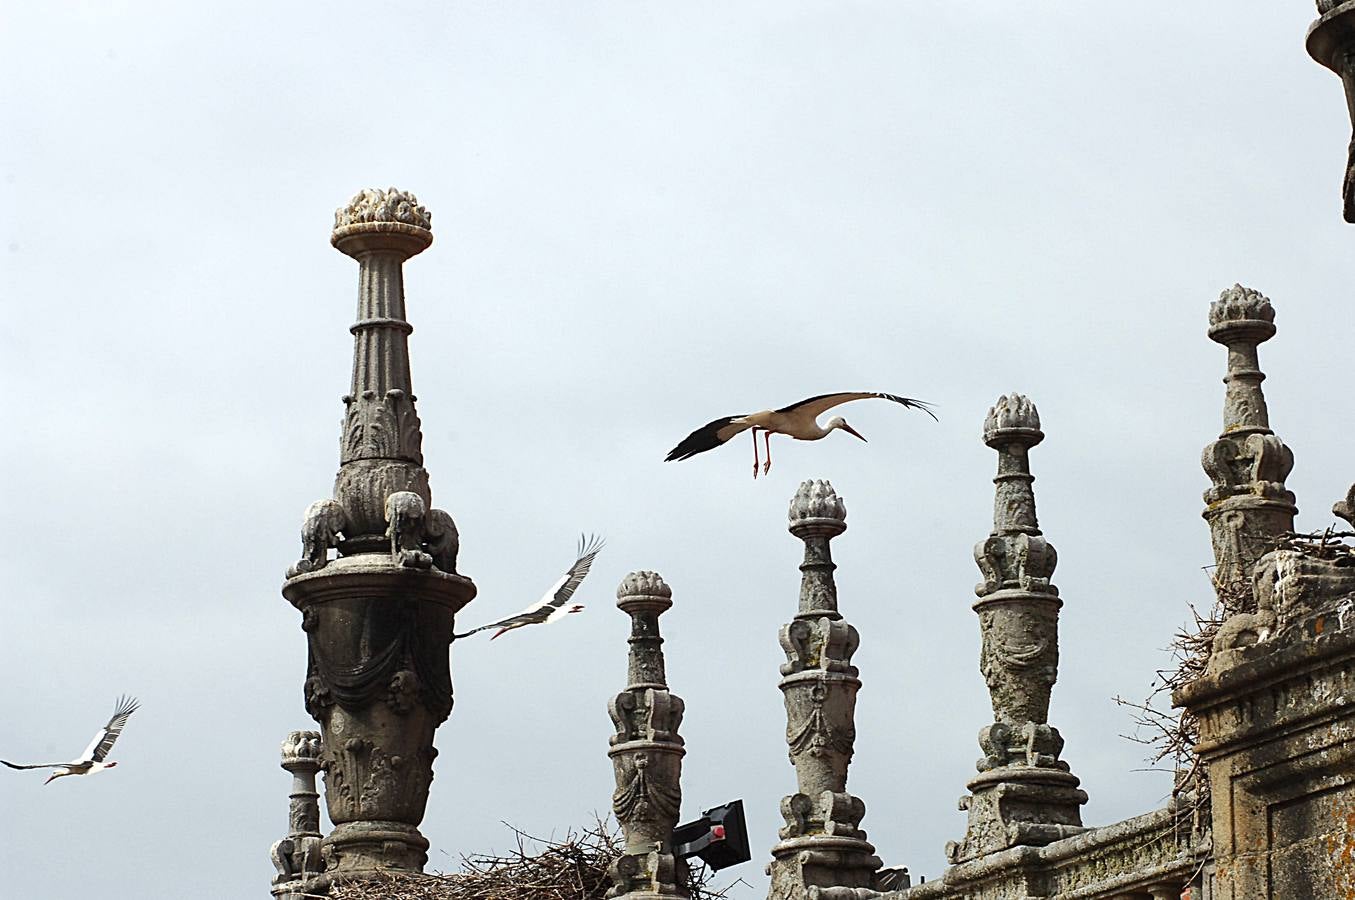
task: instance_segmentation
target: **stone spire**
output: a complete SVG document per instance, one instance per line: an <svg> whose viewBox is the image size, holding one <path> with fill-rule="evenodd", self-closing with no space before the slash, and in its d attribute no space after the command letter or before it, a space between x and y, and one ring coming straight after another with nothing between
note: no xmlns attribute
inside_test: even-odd
<svg viewBox="0 0 1355 900"><path fill-rule="evenodd" d="M1251 593L1251 574L1256 562L1274 546L1275 539L1293 529L1295 514L1294 496L1283 483L1293 466L1293 454L1269 428L1268 412L1261 385L1265 377L1258 364L1258 345L1275 334L1274 313L1269 300L1258 292L1238 285L1223 292L1210 308L1208 337L1228 348L1222 435L1203 450L1202 465L1213 484L1204 494L1206 506L1203 515L1209 524L1216 562L1215 581L1229 613L1245 612Z"/></svg>
<svg viewBox="0 0 1355 900"><path fill-rule="evenodd" d="M986 756L977 763L979 773L967 786L971 794L961 800L961 809L968 809L968 826L964 841L947 844L947 856L955 864L1018 845L1042 845L1081 832L1080 806L1088 800L1066 763L1059 759L1064 740L1048 722L1049 695L1057 677L1059 595L1051 580L1058 558L1052 545L1043 538L1038 523L1027 452L1044 438L1035 404L1020 394L1003 395L989 412L983 426L983 441L998 452L993 532L975 548L975 558L984 579L975 589L982 636L980 666L990 693L995 722L979 731L979 743Z"/></svg>
<svg viewBox="0 0 1355 900"><path fill-rule="evenodd" d="M315 731L293 731L283 743L281 766L293 776L289 808L289 835L272 846L270 854L278 872L273 881L272 894L280 900L297 900L316 891L315 879L323 872L322 845L316 776L321 764L321 736Z"/></svg>
<svg viewBox="0 0 1355 900"><path fill-rule="evenodd" d="M618 607L632 618L628 670L628 686L609 703L608 710L617 732L609 740L617 786L611 806L624 831L624 851L610 869L614 885L607 896L629 900L689 897L687 864L672 853L671 835L678 822L681 802L681 766L685 750L678 732L684 710L683 700L668 691L658 617L672 606L671 590L656 572L638 571L625 576L617 590Z"/></svg>
<svg viewBox="0 0 1355 900"><path fill-rule="evenodd" d="M334 497L310 505L302 527L303 558L289 569L282 593L301 613L310 651L304 697L308 711L321 725L327 808L335 827L323 843L327 873L342 879L381 869L421 870L429 842L419 832L432 778L433 734L452 708L449 650L455 614L476 594L473 582L455 572L459 536L450 514L432 507L410 377L401 264L431 244L430 217L411 194L393 190L362 192L336 214L332 244L359 262L358 320L351 329L355 337L351 393L344 398L346 411Z"/></svg>
<svg viewBox="0 0 1355 900"><path fill-rule="evenodd" d="M1319 63L1336 73L1342 80L1351 121L1355 124L1355 3L1348 0L1317 0L1318 19L1310 25L1306 42L1308 52ZM1345 221L1355 223L1355 136L1348 148L1348 163L1342 189Z"/></svg>
<svg viewBox="0 0 1355 900"><path fill-rule="evenodd" d="M770 898L777 900L802 900L828 887L873 889L875 872L882 866L860 825L865 813L865 802L847 792L847 776L855 742L854 709L861 682L851 659L859 643L858 631L844 620L838 608L830 541L845 530L846 507L827 481L810 480L801 484L790 504L788 530L805 545L798 613L778 634L788 661L779 668L787 716L787 740L790 760L796 771L797 791L781 800L781 811L786 823L772 852Z"/></svg>

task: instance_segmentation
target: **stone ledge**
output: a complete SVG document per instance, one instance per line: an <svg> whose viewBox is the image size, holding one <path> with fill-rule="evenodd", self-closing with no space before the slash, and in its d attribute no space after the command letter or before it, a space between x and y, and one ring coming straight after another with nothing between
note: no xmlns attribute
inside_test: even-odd
<svg viewBox="0 0 1355 900"><path fill-rule="evenodd" d="M930 900L934 898L965 898L969 900L992 900L1015 895L1012 889L1073 900L1087 900L1113 896L1159 884L1184 882L1200 864L1203 850L1177 831L1176 813L1168 807L1038 847L1016 847L948 868L941 879L883 895L891 900Z"/></svg>

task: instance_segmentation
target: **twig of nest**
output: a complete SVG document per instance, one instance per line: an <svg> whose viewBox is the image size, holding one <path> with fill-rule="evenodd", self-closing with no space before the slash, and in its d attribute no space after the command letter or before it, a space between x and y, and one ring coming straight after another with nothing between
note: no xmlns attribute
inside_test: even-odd
<svg viewBox="0 0 1355 900"><path fill-rule="evenodd" d="M517 846L503 855L479 854L461 856L462 871L449 874L385 873L332 887L330 900L603 900L612 886L609 867L623 852L623 839L618 829L599 819L594 825L569 832L560 840L537 838L509 825ZM712 888L713 873L700 866L693 868L690 890L693 900L723 900L729 888Z"/></svg>
<svg viewBox="0 0 1355 900"><path fill-rule="evenodd" d="M1173 773L1173 799L1178 827L1198 835L1208 828L1210 809L1210 792L1207 774L1194 750L1199 738L1198 718L1185 709L1163 710L1152 705L1165 697L1169 702L1172 693L1204 674L1218 629L1229 616L1248 610L1254 602L1250 584L1240 581L1225 584L1214 577L1215 601L1211 608L1203 612L1191 604L1192 621L1176 631L1168 648L1172 655L1173 665L1157 671L1150 697L1141 703L1115 697L1115 702L1132 710L1136 733L1124 737L1152 748L1151 765L1169 764Z"/></svg>
<svg viewBox="0 0 1355 900"><path fill-rule="evenodd" d="M1286 532L1276 540L1276 549L1296 551L1307 556L1334 561L1336 565L1355 565L1355 545L1346 542L1346 538L1355 538L1355 531L1335 531L1328 528L1323 530L1309 533Z"/></svg>

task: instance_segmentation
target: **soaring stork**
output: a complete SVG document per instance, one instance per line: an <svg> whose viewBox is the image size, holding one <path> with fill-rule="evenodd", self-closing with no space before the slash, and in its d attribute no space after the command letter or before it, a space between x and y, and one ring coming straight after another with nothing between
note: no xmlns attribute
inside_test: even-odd
<svg viewBox="0 0 1355 900"><path fill-rule="evenodd" d="M565 615L582 611L585 607L580 604L569 604L570 599L588 573L597 554L604 545L603 539L593 536L585 537L581 534L576 560L565 574L558 579L540 600L520 613L462 633L452 635L454 640L488 629L497 628L492 640L507 632L527 625L551 623L562 619Z"/></svg>
<svg viewBox="0 0 1355 900"><path fill-rule="evenodd" d="M840 416L831 417L825 426L819 426L816 421L819 415L836 406L855 400L870 398L886 399L910 408L918 409L937 419L927 402L880 392L841 392L812 397L779 409L726 417L714 420L693 432L668 453L665 461L683 460L721 445L745 430L752 430L754 455L753 478L757 479L759 472L757 433L763 430L766 460L761 473L766 474L771 468L769 436L773 433L782 434L798 440L812 441L822 439L834 430L840 429L862 440L867 440Z"/></svg>
<svg viewBox="0 0 1355 900"><path fill-rule="evenodd" d="M130 715L140 707L135 698L119 697L114 713L105 726L99 731L79 758L67 763L20 765L4 760L0 762L13 769L51 768L55 770L43 784L49 783L57 778L72 775L86 775L115 767L117 763L104 761L123 729Z"/></svg>

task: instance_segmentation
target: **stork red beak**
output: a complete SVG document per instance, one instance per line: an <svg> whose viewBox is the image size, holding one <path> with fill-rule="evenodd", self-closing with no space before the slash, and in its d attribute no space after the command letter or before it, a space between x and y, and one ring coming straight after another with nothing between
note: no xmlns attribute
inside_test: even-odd
<svg viewBox="0 0 1355 900"><path fill-rule="evenodd" d="M868 440L848 424L844 422L841 426L842 430L843 430L863 441Z"/></svg>
<svg viewBox="0 0 1355 900"><path fill-rule="evenodd" d="M574 605L569 609L569 613L576 613L580 612L584 609L584 605Z"/></svg>
<svg viewBox="0 0 1355 900"><path fill-rule="evenodd" d="M59 776L55 775L57 774L53 774L46 779L43 784L45 785L49 783Z"/></svg>

